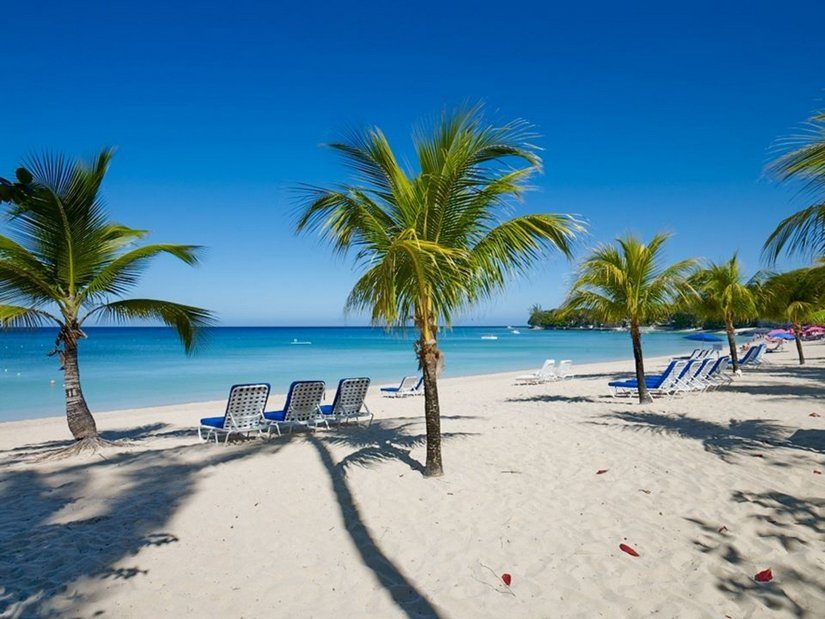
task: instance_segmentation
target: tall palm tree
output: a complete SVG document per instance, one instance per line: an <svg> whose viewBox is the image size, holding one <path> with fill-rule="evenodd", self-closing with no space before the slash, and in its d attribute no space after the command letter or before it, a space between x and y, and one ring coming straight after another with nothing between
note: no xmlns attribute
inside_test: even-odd
<svg viewBox="0 0 825 619"><path fill-rule="evenodd" d="M728 261L721 263L710 263L691 277L691 284L698 294L691 295L692 307L701 317L710 320L720 320L724 322L734 372L739 369L734 322L756 318L758 314L754 289L743 279L739 257L735 253Z"/></svg>
<svg viewBox="0 0 825 619"><path fill-rule="evenodd" d="M524 194L527 178L541 166L527 123L517 121L499 127L486 123L478 106L443 115L433 128L414 133L417 168L401 165L384 134L377 127L352 135L347 141L331 145L354 174L350 183L332 188L309 188L297 224L297 231L316 230L340 253L353 252L362 273L347 299L347 309L369 311L373 324L402 325L412 320L418 333L416 352L424 380L427 451L425 475L443 475L440 441L440 413L437 376L444 359L436 341L440 327L449 326L456 311L499 290L511 275L527 271L548 247L570 255L572 239L583 227L569 215L531 214L504 220L502 216L511 200Z"/></svg>
<svg viewBox="0 0 825 619"><path fill-rule="evenodd" d="M797 212L782 220L776 229L769 237L764 246L764 254L773 262L784 251L790 254L805 255L814 257L825 256L825 111L810 118L802 134L788 139L787 143L796 147L780 157L769 166L768 170L782 182L796 180L803 182L803 189L811 193L815 203Z"/></svg>
<svg viewBox="0 0 825 619"><path fill-rule="evenodd" d="M190 265L196 264L198 247L190 245L158 244L134 246L148 233L111 222L101 199L100 188L112 157L112 150L103 150L91 164L50 156L33 158L17 171L17 182L0 179L0 202L10 203L7 222L10 235L0 235L0 323L4 328L55 325L59 329L53 354L59 355L64 376L67 421L73 437L92 446L100 442L96 426L81 388L78 360L78 342L86 336L82 327L91 319L120 321L154 319L174 327L188 353L194 347L199 328L212 321L208 311L194 307L155 299L119 299L136 283L150 259L160 254L168 254Z"/></svg>
<svg viewBox="0 0 825 619"><path fill-rule="evenodd" d="M821 270L805 268L774 275L764 275L760 286L761 300L761 313L769 318L789 323L793 332L800 364L805 364L805 360L801 338L803 326L821 320L825 311L825 291Z"/></svg>
<svg viewBox="0 0 825 619"><path fill-rule="evenodd" d="M631 235L618 238L615 245L600 245L583 261L563 307L566 312L579 311L584 312L600 322L611 323L628 322L630 327L640 404L653 401L646 386L640 327L646 324L666 318L672 311L674 306L693 291L687 280L697 264L693 259L683 260L668 266L663 266L663 246L671 235L661 232L646 243Z"/></svg>

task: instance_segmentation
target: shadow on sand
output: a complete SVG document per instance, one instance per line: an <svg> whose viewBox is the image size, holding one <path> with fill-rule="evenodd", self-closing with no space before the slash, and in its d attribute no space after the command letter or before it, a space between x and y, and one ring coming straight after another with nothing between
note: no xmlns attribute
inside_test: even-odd
<svg viewBox="0 0 825 619"><path fill-rule="evenodd" d="M617 412L602 418L617 419L625 423L617 424L621 429L632 431L644 431L665 434L701 442L705 450L727 460L731 455L738 454L752 455L770 448L787 448L817 454L825 454L825 430L812 429L808 430L797 430L766 419L732 420L726 424L703 420L683 414L661 414L641 412ZM604 421L591 423L616 427L616 424Z"/></svg>
<svg viewBox="0 0 825 619"><path fill-rule="evenodd" d="M8 459L0 469L0 602L0 616L53 616L79 612L84 616L104 613L105 599L87 599L71 588L78 579L104 580L126 580L147 574L139 565L115 567L147 547L174 544L179 538L164 529L179 507L194 491L204 469L259 454L275 455L290 441L301 441L302 433L266 441L257 439L241 440L229 445L195 444L137 451L125 449L101 458L67 460L45 466L9 466ZM391 460L399 460L417 472L423 467L409 455L409 450L425 441L424 435L408 433L410 423L376 422L369 428L349 426L309 436L308 443L314 447L325 467L338 502L343 523L366 567L372 571L407 617L434 617L438 614L427 599L382 552L365 525L358 506L345 480L348 466L368 466ZM82 510L96 478L107 467L119 467L119 492L105 503L106 509L89 517L70 520L72 509ZM132 430L106 433L106 439L136 441L192 435L192 431L170 429L164 424L154 424ZM52 441L6 450L14 462L65 446L63 442ZM351 447L355 450L336 464L328 445ZM157 509L146 510L142 504L150 499ZM444 440L463 435L445 433Z"/></svg>
<svg viewBox="0 0 825 619"><path fill-rule="evenodd" d="M738 570L728 570L716 575L718 589L737 602L749 599L756 600L772 611L783 611L798 617L816 616L811 610L804 608L788 591L788 584L810 590L813 598L821 598L825 593L825 581L820 570L814 569L812 574L803 574L792 566L784 565L774 566L776 580L765 583L755 582L752 574L744 573L742 565L746 559L738 548L735 532L720 529L719 524L693 518L686 518L699 528L700 537L692 542L700 552L717 556ZM797 497L775 491L756 493L736 490L732 493L731 500L737 503L753 505L754 513L748 517L760 523L759 537L776 541L787 554L803 547L817 546L825 533L825 499L818 497Z"/></svg>

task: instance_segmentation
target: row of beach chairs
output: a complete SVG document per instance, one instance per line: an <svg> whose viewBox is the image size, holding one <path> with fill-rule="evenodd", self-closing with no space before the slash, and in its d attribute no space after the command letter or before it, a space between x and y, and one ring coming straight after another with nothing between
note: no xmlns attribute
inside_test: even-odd
<svg viewBox="0 0 825 619"><path fill-rule="evenodd" d="M716 356L712 354L702 354L695 351L689 358L673 358L661 374L646 376L645 381L649 393L654 396L673 396L680 393L699 392L724 387L732 382L732 377L728 371L731 360L729 356ZM638 382L634 379L629 380L615 381L608 383L613 396L630 396L638 393ZM740 367L760 365L766 348L764 344L749 349L739 362Z"/></svg>
<svg viewBox="0 0 825 619"><path fill-rule="evenodd" d="M574 377L573 366L571 360L561 360L557 367L554 359L547 359L540 369L528 374L516 377L516 384L527 385L542 384L558 380L562 380Z"/></svg>
<svg viewBox="0 0 825 619"><path fill-rule="evenodd" d="M329 429L331 423L359 422L363 418L368 419L367 425L371 424L373 416L364 401L371 381L365 377L340 379L332 405L322 405L326 387L324 380L296 381L290 385L284 406L281 410L267 412L266 407L270 391L269 383L241 384L232 386L224 415L220 417L201 418L197 432L202 441L214 438L217 444L220 436L224 436L227 443L231 435L246 435L271 436L273 430L279 437L287 427L291 434L294 427L299 426L314 430L321 428Z"/></svg>

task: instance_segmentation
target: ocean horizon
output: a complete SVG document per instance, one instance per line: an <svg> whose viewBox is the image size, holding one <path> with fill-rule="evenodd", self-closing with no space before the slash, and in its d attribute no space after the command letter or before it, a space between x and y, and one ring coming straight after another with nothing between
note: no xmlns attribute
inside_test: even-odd
<svg viewBox="0 0 825 619"><path fill-rule="evenodd" d="M172 330L165 327L92 327L87 330L89 337L80 343L80 369L85 395L93 412L225 399L231 384L250 382L269 382L274 393L284 393L292 381L302 379L322 379L332 389L343 376L369 376L375 384L391 383L418 372L414 351L415 331L411 329L390 331L370 326L259 327L212 327L196 353L187 357ZM632 358L631 339L626 332L586 330L530 330L526 327L474 326L445 329L439 339L446 358L444 378L538 368L546 358L571 359L575 365ZM62 376L57 358L47 356L54 343L56 329L15 330L0 332L0 421L64 415ZM688 352L699 344L683 338L685 333L658 331L643 335L645 358Z"/></svg>

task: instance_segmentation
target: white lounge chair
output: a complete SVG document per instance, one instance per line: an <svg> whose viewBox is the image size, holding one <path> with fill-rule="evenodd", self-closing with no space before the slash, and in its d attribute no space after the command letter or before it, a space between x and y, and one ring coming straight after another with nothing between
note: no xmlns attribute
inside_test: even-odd
<svg viewBox="0 0 825 619"><path fill-rule="evenodd" d="M402 380L398 387L382 387L380 390L385 397L404 397L412 395L418 395L423 393L423 377L411 376L405 376Z"/></svg>
<svg viewBox="0 0 825 619"><path fill-rule="evenodd" d="M539 384L555 380L557 377L555 370L555 360L547 358L541 368L531 373L519 376L515 380L517 384Z"/></svg>
<svg viewBox="0 0 825 619"><path fill-rule="evenodd" d="M280 425L289 425L290 434L297 424L316 431L322 426L329 430L328 418L321 413L320 405L325 393L325 381L296 381L291 384L283 410L264 413L264 417L269 426L275 428L279 435L281 434Z"/></svg>
<svg viewBox="0 0 825 619"><path fill-rule="evenodd" d="M573 368L572 360L561 360L558 367L556 374L560 380L561 379L574 378L575 376Z"/></svg>
<svg viewBox="0 0 825 619"><path fill-rule="evenodd" d="M225 444L233 434L246 434L255 433L259 435L269 435L269 425L265 420L263 416L270 390L270 385L265 383L256 384L239 384L231 387L226 409L224 416L220 417L202 418L198 430L200 440L208 440L214 436L216 445L219 441L219 435L225 435Z"/></svg>
<svg viewBox="0 0 825 619"><path fill-rule="evenodd" d="M322 405L320 408L323 415L336 422L347 422L354 419L357 424L362 416L369 416L368 426L372 423L373 415L369 410L365 402L365 398L370 384L370 378L364 377L360 378L346 378L340 380L332 405Z"/></svg>

